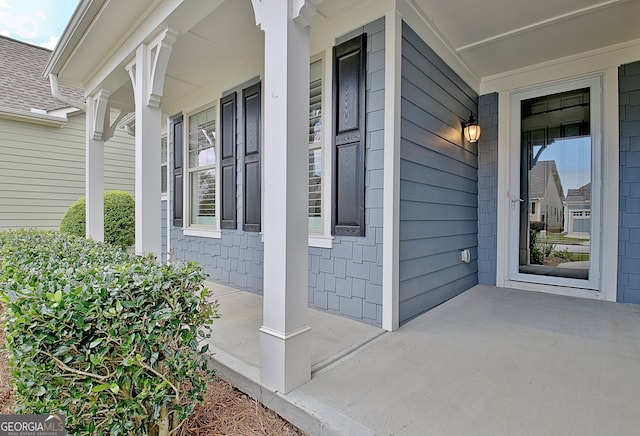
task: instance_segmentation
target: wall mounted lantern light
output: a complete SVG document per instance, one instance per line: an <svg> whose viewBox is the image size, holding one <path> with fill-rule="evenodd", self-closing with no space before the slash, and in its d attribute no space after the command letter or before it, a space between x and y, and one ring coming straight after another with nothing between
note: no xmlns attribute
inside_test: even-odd
<svg viewBox="0 0 640 436"><path fill-rule="evenodd" d="M471 111L469 119L466 123L463 123L463 129L464 135L467 141L473 143L478 141L480 137L481 133L481 129L479 125L472 112Z"/></svg>

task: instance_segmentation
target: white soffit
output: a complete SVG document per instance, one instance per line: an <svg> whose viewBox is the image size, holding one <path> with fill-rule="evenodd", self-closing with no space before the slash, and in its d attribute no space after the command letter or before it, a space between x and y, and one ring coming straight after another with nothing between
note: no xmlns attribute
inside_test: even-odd
<svg viewBox="0 0 640 436"><path fill-rule="evenodd" d="M105 62L105 52L104 47L115 47L124 36L131 33L131 29L135 27L136 22L141 16L145 16L151 3L146 1L112 0L104 3L102 7L85 32L80 38L80 42L73 51L74 62L67 62L64 66L64 73L60 78L62 83L78 87L83 87L85 80L94 70ZM115 15L119 18L106 20L102 18ZM94 44L100 44L101 49L96 49ZM118 13L124 9L127 13Z"/></svg>

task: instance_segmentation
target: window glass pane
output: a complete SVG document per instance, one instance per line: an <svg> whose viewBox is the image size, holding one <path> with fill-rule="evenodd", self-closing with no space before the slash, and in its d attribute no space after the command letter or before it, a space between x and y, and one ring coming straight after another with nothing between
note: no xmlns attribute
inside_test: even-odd
<svg viewBox="0 0 640 436"><path fill-rule="evenodd" d="M321 149L309 150L309 192L308 205L309 227L310 230L321 230L321 225L322 212L321 207L321 197L322 189L321 182L322 180Z"/></svg>
<svg viewBox="0 0 640 436"><path fill-rule="evenodd" d="M591 253L591 181L592 167L591 156L592 150L590 116L590 89L586 88L522 101L522 112L521 129L522 133L521 154L520 232L519 271L522 273L589 280L589 262Z"/></svg>
<svg viewBox="0 0 640 436"><path fill-rule="evenodd" d="M161 166L161 193L167 193L167 184L168 186L167 179L167 165L165 164Z"/></svg>
<svg viewBox="0 0 640 436"><path fill-rule="evenodd" d="M215 169L208 169L210 170L197 171L190 173L191 213L191 224L210 225L215 225Z"/></svg>
<svg viewBox="0 0 640 436"><path fill-rule="evenodd" d="M167 137L163 136L161 139L161 193L167 193Z"/></svg>
<svg viewBox="0 0 640 436"><path fill-rule="evenodd" d="M321 143L322 139L322 114L321 110L322 100L322 80L321 76L322 72L322 61L319 60L312 63L310 67L310 105L309 128L309 144Z"/></svg>
<svg viewBox="0 0 640 436"><path fill-rule="evenodd" d="M321 232L322 226L322 123L322 60L314 61L310 66L310 83L309 124L309 170L308 203L309 231Z"/></svg>
<svg viewBox="0 0 640 436"><path fill-rule="evenodd" d="M211 107L194 115L189 118L189 195L190 225L216 226L215 204L216 198L216 154L215 107Z"/></svg>
<svg viewBox="0 0 640 436"><path fill-rule="evenodd" d="M215 107L212 107L190 117L189 130L189 164L191 168L210 165L214 165L216 161L215 148L216 135L215 128Z"/></svg>
<svg viewBox="0 0 640 436"><path fill-rule="evenodd" d="M161 137L161 164L166 164L167 162L167 138L168 137L165 136Z"/></svg>

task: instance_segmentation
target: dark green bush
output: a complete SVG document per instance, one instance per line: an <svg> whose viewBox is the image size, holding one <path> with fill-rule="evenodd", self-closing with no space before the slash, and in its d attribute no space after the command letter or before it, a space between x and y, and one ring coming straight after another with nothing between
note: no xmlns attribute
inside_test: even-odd
<svg viewBox="0 0 640 436"><path fill-rule="evenodd" d="M67 432L74 434L169 434L169 429L178 427L194 410L195 404L203 399L207 382L213 374L206 366L206 346L200 347L200 341L208 335L208 327L217 314L217 304L210 302L201 269L194 264L176 265L160 265L151 257L136 257L112 246L55 232L23 231L0 232L0 294L6 310L2 316L17 413L47 413L59 411L67 415Z"/></svg>
<svg viewBox="0 0 640 436"><path fill-rule="evenodd" d="M104 241L115 246L125 249L134 244L135 240L135 202L133 196L127 192L118 190L113 190L104 192ZM60 226L62 232L81 237L85 237L86 233L86 197L81 197L69 207L62 220Z"/></svg>

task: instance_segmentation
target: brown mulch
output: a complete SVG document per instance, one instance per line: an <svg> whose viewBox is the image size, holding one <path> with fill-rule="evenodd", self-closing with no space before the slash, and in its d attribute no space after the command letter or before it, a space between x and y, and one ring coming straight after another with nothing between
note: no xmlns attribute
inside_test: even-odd
<svg viewBox="0 0 640 436"><path fill-rule="evenodd" d="M247 395L239 391L224 381L218 379L208 385L207 395L204 404L196 409L196 411L183 426L181 434L186 436L221 435L276 435L281 436L303 435L301 431L269 409Z"/></svg>
<svg viewBox="0 0 640 436"><path fill-rule="evenodd" d="M3 329L0 329L0 414L10 414L13 403L11 390L9 387L10 374L7 362L7 351L2 346L5 341L5 333ZM2 313L2 309L0 306L0 313Z"/></svg>
<svg viewBox="0 0 640 436"><path fill-rule="evenodd" d="M204 404L197 407L195 412L179 431L182 436L226 435L266 435L281 436L304 435L304 433L269 409L247 395L241 392L222 380L218 378L209 384ZM10 375L7 363L7 353L4 348L0 348L0 414L11 414L13 401L9 384ZM0 346L4 344L5 336L4 331L0 328Z"/></svg>

